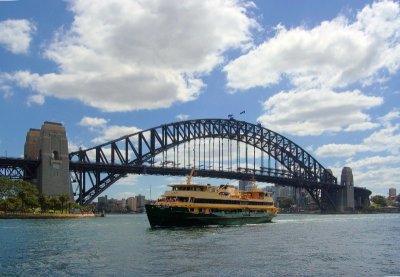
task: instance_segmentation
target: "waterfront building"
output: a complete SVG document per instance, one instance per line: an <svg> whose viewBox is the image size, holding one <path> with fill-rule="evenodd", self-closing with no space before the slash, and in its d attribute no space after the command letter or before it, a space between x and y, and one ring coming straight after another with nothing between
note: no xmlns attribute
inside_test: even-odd
<svg viewBox="0 0 400 277"><path fill-rule="evenodd" d="M122 200L111 198L108 202L109 212L114 213L125 213L126 211L126 206L125 201L123 198Z"/></svg>
<svg viewBox="0 0 400 277"><path fill-rule="evenodd" d="M97 210L101 212L107 212L109 210L108 207L108 202L107 195L103 196L98 197Z"/></svg>
<svg viewBox="0 0 400 277"><path fill-rule="evenodd" d="M140 194L136 196L135 195L136 201L136 210L139 214L140 213L144 212L146 202L145 197L145 196Z"/></svg>
<svg viewBox="0 0 400 277"><path fill-rule="evenodd" d="M127 208L129 212L137 212L137 204L136 197L134 196L127 198Z"/></svg>
<svg viewBox="0 0 400 277"><path fill-rule="evenodd" d="M104 197L98 197L97 210L101 212L103 211L107 213L121 213L132 212L139 213L144 212L144 206L146 203L145 196L141 195L136 196L132 196L126 199L113 199L115 198L108 199L106 194Z"/></svg>
<svg viewBox="0 0 400 277"><path fill-rule="evenodd" d="M389 188L389 199L395 199L397 194L396 192L396 188Z"/></svg>
<svg viewBox="0 0 400 277"><path fill-rule="evenodd" d="M274 202L278 203L280 199L287 198L291 198L293 205L293 207L299 210L310 209L310 208L315 209L313 204L314 202L311 196L305 189L285 186L266 186L263 191L269 192L273 198Z"/></svg>
<svg viewBox="0 0 400 277"><path fill-rule="evenodd" d="M296 192L294 187L290 186L276 186L277 190L276 191L276 197L279 198L295 198L295 196Z"/></svg>

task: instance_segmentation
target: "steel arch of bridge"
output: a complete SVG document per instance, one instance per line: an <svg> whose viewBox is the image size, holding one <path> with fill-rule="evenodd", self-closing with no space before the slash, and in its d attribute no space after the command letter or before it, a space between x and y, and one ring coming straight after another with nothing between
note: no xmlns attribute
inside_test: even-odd
<svg viewBox="0 0 400 277"><path fill-rule="evenodd" d="M335 209L335 204L329 197L329 191L336 190L340 188L330 170L325 169L318 161L302 148L289 139L262 126L232 119L199 119L170 123L128 135L95 147L70 153L70 167L72 181L77 183L77 202L84 204L89 203L118 180L128 174L187 175L192 167L196 167L197 176L245 180L254 179L258 181L305 188L309 192L321 209ZM257 168L255 150L275 161L275 167L264 167L263 158L257 158ZM245 145L245 157L240 156L240 145ZM251 156L248 147L253 148L253 163L249 162ZM166 157L173 150L173 162ZM236 169L232 165L232 159L236 154ZM215 140L219 146L217 155L215 151ZM183 144L184 155L179 155ZM212 167L211 164L211 139L212 141ZM193 145L193 149L190 143L194 141L199 143ZM158 156L161 165L156 165ZM201 149L201 140L203 140L203 153ZM208 138L208 150L205 143ZM209 167L204 166L208 161ZM208 159L205 158L208 151ZM204 158L201 166L201 158Z"/></svg>

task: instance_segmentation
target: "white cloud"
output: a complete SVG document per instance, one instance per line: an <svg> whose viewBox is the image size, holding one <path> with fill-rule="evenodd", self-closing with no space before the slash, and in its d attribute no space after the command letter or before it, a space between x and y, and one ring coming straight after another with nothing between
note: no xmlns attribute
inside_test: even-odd
<svg viewBox="0 0 400 277"><path fill-rule="evenodd" d="M43 105L45 102L45 97L43 95L37 94L36 95L32 95L28 97L27 101L27 105L30 106L34 103L35 104L39 105Z"/></svg>
<svg viewBox="0 0 400 277"><path fill-rule="evenodd" d="M176 116L176 120L177 119L181 121L187 120L189 117L189 115L183 114L179 114Z"/></svg>
<svg viewBox="0 0 400 277"><path fill-rule="evenodd" d="M280 132L284 132L302 136L305 135L319 135L325 133L332 133L342 131L367 130L377 127L379 125L372 122L370 117L362 111L382 104L383 99L379 97L367 96L357 90L338 93L329 90L319 89L304 90L306 91L295 90L287 92L282 91L269 98L263 105L265 113L256 120L268 128Z"/></svg>
<svg viewBox="0 0 400 277"><path fill-rule="evenodd" d="M386 195L389 187L399 186L398 180L400 180L400 156L374 156L361 159L348 163L348 164L353 170L354 181L356 186L366 187L371 190L375 194L382 194Z"/></svg>
<svg viewBox="0 0 400 277"><path fill-rule="evenodd" d="M373 194L387 195L388 189L390 187L398 187L400 190L400 183L397 181L400 180L400 157L397 155L376 155L355 159L351 158L343 162L340 162L334 166L328 167L333 170L334 175L339 177L337 181L340 181L341 172L343 167L349 167L352 169L354 181L354 185L358 187L364 187L372 191Z"/></svg>
<svg viewBox="0 0 400 277"><path fill-rule="evenodd" d="M287 77L293 85L302 88L318 87L339 88L359 81L369 84L382 79L381 73L383 69L392 74L398 70L400 63L400 12L399 3L391 1L380 1L366 7L358 13L354 22L340 16L330 21L325 21L311 29L304 27L299 27L288 29L281 25L277 26L277 31L274 37L267 40L248 53L227 64L223 70L227 73L228 87L234 89L247 89L258 86L265 87L279 83L283 76Z"/></svg>
<svg viewBox="0 0 400 277"><path fill-rule="evenodd" d="M369 151L376 152L380 152L385 151L394 154L400 154L400 124L397 124L393 126L387 126L375 132L367 138L363 140L363 144L369 148Z"/></svg>
<svg viewBox="0 0 400 277"><path fill-rule="evenodd" d="M396 110L396 109L379 118L383 125L384 124L386 127L388 124L391 125L391 121L396 120L399 122L400 116L400 110Z"/></svg>
<svg viewBox="0 0 400 277"><path fill-rule="evenodd" d="M109 120L107 120L103 118L90 117L86 116L81 119L81 120L78 124L78 125L91 128L91 130L92 130L99 127L101 128L105 127L108 121Z"/></svg>
<svg viewBox="0 0 400 277"><path fill-rule="evenodd" d="M68 139L68 151L69 153L77 151L81 148L81 149L85 149L86 147L82 145L77 144L74 142L70 140L72 139Z"/></svg>
<svg viewBox="0 0 400 277"><path fill-rule="evenodd" d="M0 92L4 93L3 94L3 97L6 98L10 98L13 94L12 87L8 85L2 85L0 82ZM0 77L1 79L1 75Z"/></svg>
<svg viewBox="0 0 400 277"><path fill-rule="evenodd" d="M384 125L380 129L374 132L363 140L360 144L328 144L318 147L316 154L322 157L349 157L362 152L375 152L373 153L384 152L394 155L398 155L400 152L400 124L398 123L399 113L398 111L393 111L380 118Z"/></svg>
<svg viewBox="0 0 400 277"><path fill-rule="evenodd" d="M392 156L383 156L385 157L379 156L374 156L350 162L349 165L350 166L355 169L359 170L360 169L365 169L372 170L377 167L389 164L394 165L400 165L400 156L394 156L390 155Z"/></svg>
<svg viewBox="0 0 400 277"><path fill-rule="evenodd" d="M30 43L32 39L32 35L35 33L36 29L35 24L29 21L24 19L20 20L8 19L10 20L0 21L0 45L2 45L9 51L15 54L24 54L28 52Z"/></svg>
<svg viewBox="0 0 400 277"><path fill-rule="evenodd" d="M228 63L224 68L227 75L227 86L234 90L242 90L257 87L267 87L278 84L287 79L292 89L275 94L264 102L264 113L257 119L271 129L301 136L329 133L363 131L375 128L379 125L372 120L365 110L383 104L383 98L363 95L360 90L346 91L345 87L351 85L369 85L386 81L388 76L397 72L400 64L400 7L398 2L388 1L381 1L366 6L356 14L355 19L348 19L343 16L339 16L329 21L323 21L319 25L309 28L302 26L289 29L281 25L276 26L276 34L241 57Z"/></svg>
<svg viewBox="0 0 400 277"><path fill-rule="evenodd" d="M58 65L60 71L41 75L29 72L14 75L14 80L20 85L28 86L40 94L65 99L77 99L88 105L107 112L163 108L168 107L177 102L186 102L196 99L204 86L201 77L207 74L224 60L224 52L231 48L242 49L250 47L252 43L250 29L257 26L256 22L245 14L249 6L247 1L224 0L220 1L166 1L161 0L149 1L99 1L74 0L69 3L74 19L70 29L66 31L59 31L54 40L46 49L45 56Z"/></svg>
<svg viewBox="0 0 400 277"><path fill-rule="evenodd" d="M363 152L368 150L368 147L364 145L342 144L327 144L317 148L316 153L318 156L325 157L329 156L330 157L347 157L355 155L356 153Z"/></svg>
<svg viewBox="0 0 400 277"><path fill-rule="evenodd" d="M117 186L135 186L137 184L139 177L139 175L129 174L122 178L115 183L114 187Z"/></svg>
<svg viewBox="0 0 400 277"><path fill-rule="evenodd" d="M136 127L122 126L112 125L114 126L107 126L102 130L102 134L92 140L93 143L97 143L98 144L117 139L123 136L132 134L140 131L142 130Z"/></svg>
<svg viewBox="0 0 400 277"><path fill-rule="evenodd" d="M141 129L134 127L128 126L108 125L109 120L102 118L92 117L86 116L79 120L81 121L77 124L84 127L88 127L91 132L98 134L98 136L91 140L92 143L99 144L114 140L126 135L129 135L141 131Z"/></svg>

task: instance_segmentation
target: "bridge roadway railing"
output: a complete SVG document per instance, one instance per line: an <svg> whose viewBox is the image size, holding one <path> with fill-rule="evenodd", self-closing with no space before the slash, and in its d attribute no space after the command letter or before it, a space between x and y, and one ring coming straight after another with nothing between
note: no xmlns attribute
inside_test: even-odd
<svg viewBox="0 0 400 277"><path fill-rule="evenodd" d="M86 184L86 178L75 173L76 178L80 180L82 188L79 190L86 193L77 196L85 203L91 202L101 192L108 188L116 180L129 174L159 175L184 176L190 174L191 168L183 168L160 166L153 166L129 164L130 165L96 163L74 162L70 161L70 171L79 173L85 176L85 172L91 172L94 178L100 178L101 172L107 172L107 177L103 179L103 182L97 182L88 175L90 184ZM323 183L319 180L311 179L307 179L307 175L301 175L285 170L275 169L255 170L247 168L240 168L236 171L196 169L195 176L200 177L204 177L225 179L246 180L253 180L258 182L271 183L282 185L304 188L310 193L318 205L322 205L320 189L326 189L327 185L331 189L338 189L341 187L335 183Z"/></svg>
<svg viewBox="0 0 400 277"><path fill-rule="evenodd" d="M327 185L339 188L342 187L336 183L328 182L321 182L320 180L308 179L308 175L294 173L287 170L275 169L256 170L248 168L240 168L236 171L218 170L195 169L196 176L201 177L206 177L223 179L252 180L262 182L275 183L281 185L285 185L285 184L296 187L303 187L307 186L314 187L322 187ZM123 175L130 174L168 175L175 176L187 176L193 168L185 168L141 165L127 164L115 164L93 163L76 162L70 161L70 171L95 172L104 172Z"/></svg>

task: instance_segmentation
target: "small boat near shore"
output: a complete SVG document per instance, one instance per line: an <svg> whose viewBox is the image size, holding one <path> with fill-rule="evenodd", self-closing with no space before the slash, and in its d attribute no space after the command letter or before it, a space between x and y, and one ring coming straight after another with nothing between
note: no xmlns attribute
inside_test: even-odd
<svg viewBox="0 0 400 277"><path fill-rule="evenodd" d="M154 203L145 205L145 207L149 222L152 228L173 227L208 226L209 225L233 225L254 224L271 222L272 218L276 215L279 209L274 206L273 198L268 193L256 188L255 183L250 191L241 191L231 185L227 184L218 186L195 184L190 183L193 172L187 178L187 183L169 185L172 189L164 193L161 198Z"/></svg>

